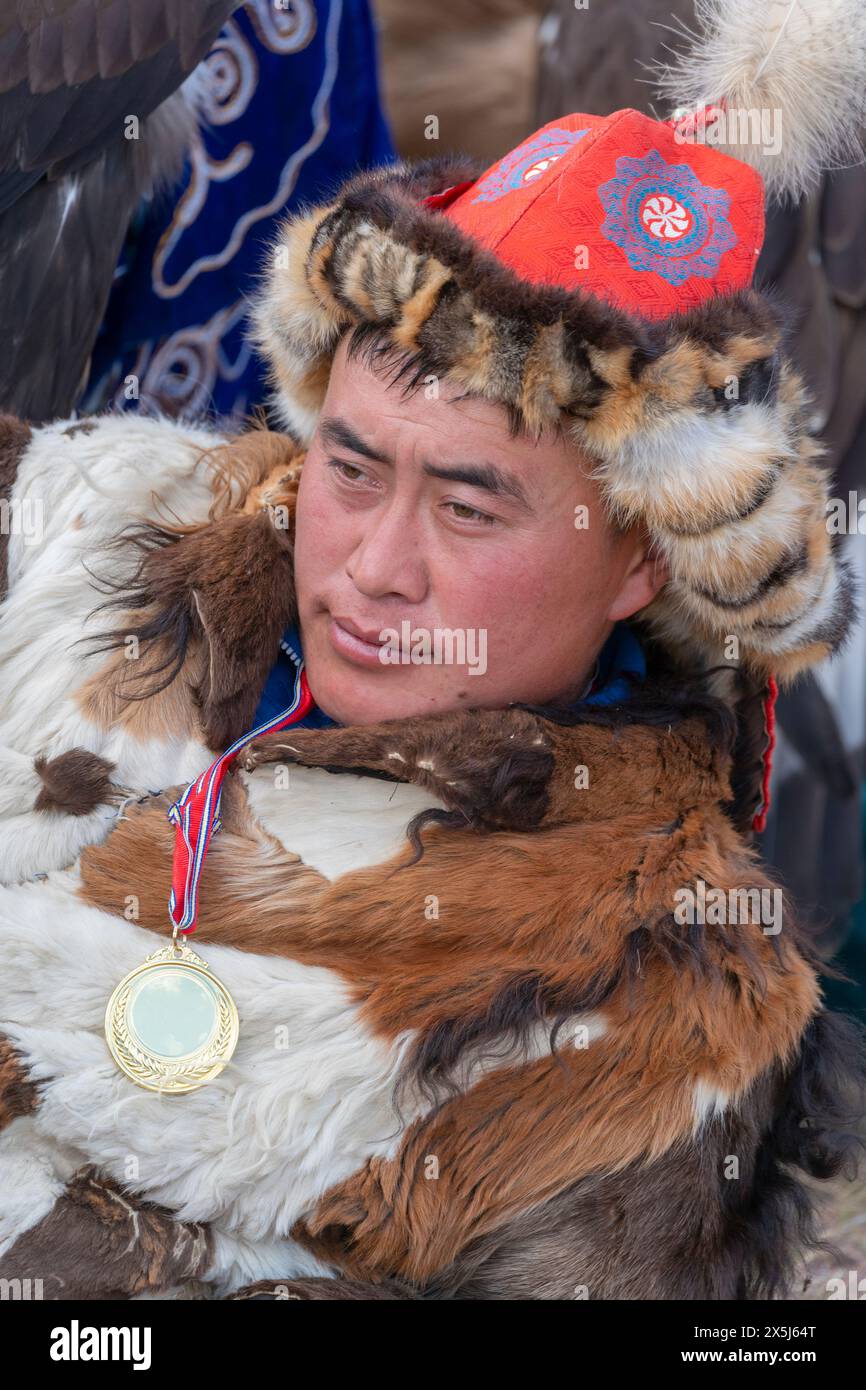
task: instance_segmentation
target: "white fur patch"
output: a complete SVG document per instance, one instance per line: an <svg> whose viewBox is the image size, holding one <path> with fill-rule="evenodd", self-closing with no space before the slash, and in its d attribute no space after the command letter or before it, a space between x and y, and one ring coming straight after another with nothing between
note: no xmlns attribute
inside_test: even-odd
<svg viewBox="0 0 866 1390"><path fill-rule="evenodd" d="M88 616L104 599L92 576L110 575L115 580L134 565L134 556L107 555L106 547L126 526L149 519L204 521L213 498L206 469L199 461L200 450L220 442L219 437L162 421L131 416L107 417L83 423L72 437L63 432L76 426L65 421L34 431L32 444L23 457L12 493L12 502L25 503L42 518L41 536L31 544L22 532L9 537L9 595L0 610L0 742L22 754L43 753L50 758L77 745L118 761L117 780L121 785L169 785L181 779L185 770L174 771L181 749L172 746L163 771L156 742L147 749L132 749L129 735L111 736L89 724L71 697L88 676L105 664L104 654L89 655L80 639L116 626L117 613L87 622ZM149 770L156 783L138 780Z"/></svg>
<svg viewBox="0 0 866 1390"><path fill-rule="evenodd" d="M241 1024L238 1047L228 1069L202 1089L180 1096L160 1096L135 1086L114 1066L103 1035L104 1010L116 982L160 944L152 933L74 899L75 874L64 871L41 882L0 889L0 956L9 963L0 980L0 1025L40 1088L40 1106L28 1120L39 1147L29 1184L32 1200L22 1203L18 1180L0 1184L0 1233L12 1240L48 1209L70 1171L69 1153L98 1166L132 1191L173 1209L181 1220L210 1222L226 1237L210 1275L224 1290L255 1278L308 1274L311 1262L286 1241L291 1224L331 1186L360 1168L372 1154L391 1155L419 1109L404 1095L399 1117L391 1097L411 1033L389 1044L366 1028L344 982L332 971L208 944L201 953L236 998ZM11 1156L22 1127L16 1123L7 1130Z"/></svg>
<svg viewBox="0 0 866 1390"><path fill-rule="evenodd" d="M696 0L693 28L688 30L689 42L677 45L681 52L656 70L657 87L674 106L691 110L707 102L725 102L730 111L767 113L775 118L782 139L768 148L760 141L728 138L720 148L760 169L771 196L804 194L822 170L838 162L855 164L861 161L860 133L866 116L866 8L860 0L748 0Z"/></svg>
<svg viewBox="0 0 866 1390"><path fill-rule="evenodd" d="M79 1153L59 1143L55 1137L42 1132L34 1114L27 1114L16 1118L0 1132L0 1257L20 1235L46 1218L65 1188L66 1184L83 1160Z"/></svg>
<svg viewBox="0 0 866 1390"><path fill-rule="evenodd" d="M603 460L595 469L613 505L630 517L647 514L655 526L682 509L698 517L725 510L730 504L731 483L750 475L757 483L764 477L768 464L794 452L785 444L777 407L756 403L743 404L735 413L706 413L696 409L673 411L659 417L632 435L608 445L592 438L593 447Z"/></svg>
<svg viewBox="0 0 866 1390"><path fill-rule="evenodd" d="M694 1085L694 1107L695 1119L694 1130L698 1130L710 1119L723 1114L731 1099L729 1094L720 1088L699 1078Z"/></svg>
<svg viewBox="0 0 866 1390"><path fill-rule="evenodd" d="M105 664L105 654L90 654L78 640L116 626L117 614L87 619L103 598L89 571L116 579L133 561L107 554L107 546L127 525L150 519L204 521L213 496L200 451L221 441L219 436L168 421L125 415L78 422L62 421L33 431L32 443L22 458L10 500L40 524L38 533L13 532L9 547L9 594L0 607L0 769L10 773L0 797L0 881L11 882L70 863L85 843L101 840L114 819L106 807L87 817L30 815L38 788L33 781L32 758L41 753L49 759L76 746L100 754L116 765L112 777L117 785L145 792L188 781L210 761L209 749L187 736L136 741L123 729L102 730L86 719L72 696L88 677Z"/></svg>
<svg viewBox="0 0 866 1390"><path fill-rule="evenodd" d="M330 880L351 871L391 859L406 843L405 828L413 816L426 808L445 806L434 795L413 784L392 782L379 778L333 773L320 769L277 764L262 766L250 774L242 773L252 810L262 826L288 849Z"/></svg>
<svg viewBox="0 0 866 1390"><path fill-rule="evenodd" d="M32 879L36 876L73 864L87 845L100 843L117 823L115 808L101 805L86 815L76 816L59 813L43 813L32 810L18 815L3 817L0 821L0 883L12 884Z"/></svg>

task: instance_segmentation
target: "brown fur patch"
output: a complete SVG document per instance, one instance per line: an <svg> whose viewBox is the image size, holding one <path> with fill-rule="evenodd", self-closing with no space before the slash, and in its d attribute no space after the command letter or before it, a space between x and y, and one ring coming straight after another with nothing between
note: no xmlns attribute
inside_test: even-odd
<svg viewBox="0 0 866 1390"><path fill-rule="evenodd" d="M38 812L53 813L77 816L89 814L99 805L108 801L112 794L111 773L115 765L101 756L84 749L74 748L49 760L40 756L34 759L34 767L43 782L33 808Z"/></svg>
<svg viewBox="0 0 866 1390"><path fill-rule="evenodd" d="M142 557L137 575L129 582L108 583L112 607L126 609L105 642L114 647L104 664L74 694L85 716L103 729L121 725L133 739L196 737L213 749L222 748L247 726L278 649L279 640L295 610L292 548L295 505L303 455L288 437L257 428L202 453L201 458L210 473L214 496L208 521L195 527L182 524L147 527L118 541L118 547L139 547Z"/></svg>
<svg viewBox="0 0 866 1390"><path fill-rule="evenodd" d="M202 459L210 471L215 500L210 510L210 519L215 521L229 512L240 510L252 514L277 501L283 502L285 492L294 497L304 455L297 445L285 435L263 428L253 428L225 443L203 452Z"/></svg>
<svg viewBox="0 0 866 1390"><path fill-rule="evenodd" d="M152 639L139 662L127 659L125 646L108 655L104 664L79 687L73 696L85 717L99 728L106 730L120 726L127 737L133 740L199 738L204 742L195 691L201 681L205 654L199 644L184 661L177 677L164 689L155 689L176 654L169 639ZM124 622L129 633L133 635L141 619L139 614L126 614L118 629L122 631ZM142 699L142 691L148 689L152 692Z"/></svg>
<svg viewBox="0 0 866 1390"><path fill-rule="evenodd" d="M247 770L285 760L329 768L364 768L424 787L472 824L489 829L519 830L562 824L616 819L622 812L622 789L627 779L630 790L629 812L665 819L673 818L685 799L702 802L728 796L727 761L712 744L701 721L682 722L666 739L653 726L632 725L612 733L609 727L584 724L576 727L558 726L522 709L452 711L418 720L322 730L285 729L257 741L239 754L239 765ZM594 770L588 787L575 790L574 768L578 763Z"/></svg>
<svg viewBox="0 0 866 1390"><path fill-rule="evenodd" d="M63 436L71 439L80 434L87 436L95 431L97 427L96 421L86 419L72 424L62 431Z"/></svg>
<svg viewBox="0 0 866 1390"><path fill-rule="evenodd" d="M444 266L434 261L426 267L426 274L417 292L403 305L400 323L395 330L395 341L405 349L416 348L421 328L430 316L444 285L452 279L452 273Z"/></svg>
<svg viewBox="0 0 866 1390"><path fill-rule="evenodd" d="M159 725L174 735L196 723L208 748L223 749L249 727L285 628L296 611L291 536L280 515L269 510L249 514L233 512L195 528L146 528L139 540L144 555L134 579L117 584L112 605L126 607L123 624L107 635L117 650L104 669L89 679L77 695L80 704L101 723L118 718L118 704L134 700L153 707L140 715L131 710L128 719L141 736ZM297 480L293 475L281 492L290 516ZM124 649L129 638L136 638L141 659L126 662ZM151 705L161 687L167 692L164 703Z"/></svg>
<svg viewBox="0 0 866 1390"><path fill-rule="evenodd" d="M223 784L220 815L222 827L211 843L199 893L199 915L196 940L230 940L244 949L265 954L282 954L285 942L281 929L284 914L311 911L327 880L268 835L250 814L244 789L230 773ZM182 788L175 788L127 808L124 819L101 846L87 846L80 861L82 880L80 894L85 900L113 914L123 915L126 894L136 892L139 906L138 925L160 933L171 931L166 907L171 875L176 828L167 820L167 810ZM224 931L221 895L225 883L231 883L235 907L247 919L245 927L230 912L231 922ZM253 901L263 909L250 911Z"/></svg>
<svg viewBox="0 0 866 1390"><path fill-rule="evenodd" d="M276 528L265 513L252 516L230 516L183 539L176 547L157 552L147 575L156 607L182 602L205 639L206 665L199 690L202 725L209 747L225 748L252 720L263 686L275 658L280 639L295 608L292 552L288 535Z"/></svg>
<svg viewBox="0 0 866 1390"><path fill-rule="evenodd" d="M777 1069L772 1069L752 1088L739 1106L704 1127L699 1135L652 1163L635 1163L612 1174L585 1178L545 1205L535 1207L468 1247L424 1288L427 1298L522 1300L722 1300L770 1298L786 1294L785 1278L802 1244L802 1198L788 1176L780 1185L768 1136L772 1117L795 1108ZM731 1180L730 1155L738 1158L737 1179Z"/></svg>
<svg viewBox="0 0 866 1390"><path fill-rule="evenodd" d="M92 1166L76 1173L48 1215L19 1237L0 1259L0 1277L7 1279L42 1279L44 1299L111 1299L158 1293L204 1275L213 1261L213 1238L206 1225L177 1221L169 1210L141 1199Z"/></svg>
<svg viewBox="0 0 866 1390"><path fill-rule="evenodd" d="M564 351L562 323L543 325L536 329L534 341L528 353L523 377L520 408L532 431L539 431L545 421L549 420L553 411L559 411L567 406L571 393L571 375Z"/></svg>
<svg viewBox="0 0 866 1390"><path fill-rule="evenodd" d="M347 322L344 310L332 293L328 278L328 267L334 251L333 245L322 234L322 222L317 218L312 217L304 224L314 229L311 245L305 263L307 279L322 307L328 312L332 322ZM328 209L322 209L326 221L330 214Z"/></svg>
<svg viewBox="0 0 866 1390"><path fill-rule="evenodd" d="M32 1112L38 1106L38 1091L36 1085L30 1078L22 1060L10 1040L0 1035L0 1131L15 1118Z"/></svg>
<svg viewBox="0 0 866 1390"><path fill-rule="evenodd" d="M297 380L296 394L299 401L310 412L316 411L324 401L331 372L331 358L322 357L310 365ZM283 364L278 362L274 370L274 376L278 385L283 385L289 374L287 367Z"/></svg>

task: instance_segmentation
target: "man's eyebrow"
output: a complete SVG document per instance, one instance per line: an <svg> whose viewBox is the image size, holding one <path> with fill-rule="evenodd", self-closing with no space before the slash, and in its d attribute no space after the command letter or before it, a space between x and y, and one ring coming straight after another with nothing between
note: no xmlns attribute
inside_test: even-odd
<svg viewBox="0 0 866 1390"><path fill-rule="evenodd" d="M356 433L346 421L339 417L324 417L320 423L320 433L324 440L332 446L345 448L373 461L390 465L393 461L379 454Z"/></svg>
<svg viewBox="0 0 866 1390"><path fill-rule="evenodd" d="M480 488L497 495L511 497L527 510L533 510L526 492L520 483L491 464L467 465L455 465L451 467L445 467L429 464L423 464L423 471L426 475L457 482Z"/></svg>
<svg viewBox="0 0 866 1390"><path fill-rule="evenodd" d="M455 482L462 482L500 496L510 497L528 511L533 510L527 494L518 480L509 476L491 463L443 466L426 463L421 467L425 475ZM320 423L320 433L324 441L332 446L345 448L372 461L392 465L394 461L378 453L356 433L354 429L342 417L323 417Z"/></svg>

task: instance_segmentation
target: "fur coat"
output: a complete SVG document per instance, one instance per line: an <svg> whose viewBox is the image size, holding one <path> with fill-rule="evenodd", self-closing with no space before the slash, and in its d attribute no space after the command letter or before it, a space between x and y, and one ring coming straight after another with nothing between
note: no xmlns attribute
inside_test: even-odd
<svg viewBox="0 0 866 1390"><path fill-rule="evenodd" d="M629 705L579 716L555 709L468 710L369 726L282 730L248 747L224 785L221 819L204 871L195 946L233 993L241 1018L240 1042L229 1067L200 1091L165 1097L138 1088L115 1067L102 1033L106 1002L118 980L165 938L174 831L165 812L180 788L248 727L294 606L291 518L302 458L286 438L255 431L232 442L166 421L107 417L34 429L7 419L0 430L0 494L10 505L0 639L0 1278L39 1281L43 1298L296 1298L649 1299L766 1297L785 1289L814 1230L810 1176L829 1177L842 1166L856 1044L843 1023L824 1011L815 968L787 903L780 926L680 921L677 893L699 882L726 895L774 889L749 847L736 763L744 754L735 703L696 679L672 678L662 654ZM25 525L26 502L42 504L38 525Z"/></svg>

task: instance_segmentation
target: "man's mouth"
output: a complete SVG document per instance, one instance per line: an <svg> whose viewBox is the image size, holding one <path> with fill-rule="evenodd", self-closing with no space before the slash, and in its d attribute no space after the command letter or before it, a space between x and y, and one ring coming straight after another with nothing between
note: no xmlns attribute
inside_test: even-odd
<svg viewBox="0 0 866 1390"><path fill-rule="evenodd" d="M379 636L382 628L365 628L347 617L329 615L329 636L332 646L340 655L357 664L369 667L383 667L379 652L384 641Z"/></svg>

